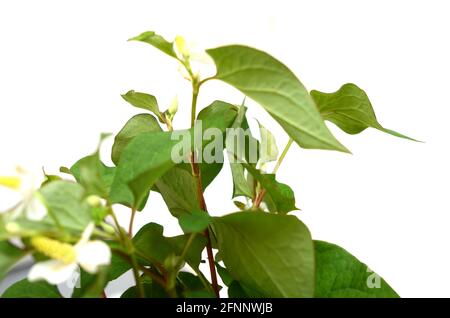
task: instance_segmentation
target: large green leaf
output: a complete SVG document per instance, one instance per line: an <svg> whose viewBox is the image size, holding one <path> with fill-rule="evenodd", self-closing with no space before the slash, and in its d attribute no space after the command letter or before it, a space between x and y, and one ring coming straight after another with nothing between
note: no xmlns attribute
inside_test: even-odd
<svg viewBox="0 0 450 318"><path fill-rule="evenodd" d="M200 210L194 210L189 213L183 214L179 219L179 223L184 233L202 233L209 225L211 221L211 218L207 212Z"/></svg>
<svg viewBox="0 0 450 318"><path fill-rule="evenodd" d="M314 293L314 258L313 245L309 231L303 223L294 216L280 215L251 211L253 212L238 212L214 219L214 229L217 236L219 251L226 267L233 278L252 290L265 297L312 297Z"/></svg>
<svg viewBox="0 0 450 318"><path fill-rule="evenodd" d="M0 241L0 282L12 267L26 255L26 252L16 247L7 241Z"/></svg>
<svg viewBox="0 0 450 318"><path fill-rule="evenodd" d="M311 91L311 95L315 101L323 118L335 124L345 132L351 134L357 134L369 127L371 127L398 137L415 140L411 138L391 130L385 128L379 124L372 106L366 93L356 85L351 83L347 83L341 87L338 91L331 93L326 93L315 90Z"/></svg>
<svg viewBox="0 0 450 318"><path fill-rule="evenodd" d="M325 124L313 100L303 85L298 79L285 65L266 53L249 47L237 45L231 45L207 50L207 52L214 60L218 71L214 78L221 80L233 86L263 106L269 113L301 147L307 148L335 150L349 152L346 148L337 141Z"/></svg>
<svg viewBox="0 0 450 318"><path fill-rule="evenodd" d="M113 144L111 157L113 162L117 165L122 152L124 149L133 138L142 133L149 132L158 132L162 130L156 119L152 115L148 114L138 114L131 118L124 126L116 136Z"/></svg>
<svg viewBox="0 0 450 318"><path fill-rule="evenodd" d="M166 40L161 36L152 31L147 31L137 36L130 39L128 40L131 41L139 41L150 44L151 45L155 47L172 57L177 58L176 54L173 48L173 42L169 42Z"/></svg>
<svg viewBox="0 0 450 318"><path fill-rule="evenodd" d="M82 270L80 275L79 288L75 288L72 295L72 298L99 298L103 296L102 294L108 282L108 266L103 266L98 273L94 274L87 273L86 271Z"/></svg>
<svg viewBox="0 0 450 318"><path fill-rule="evenodd" d="M135 107L143 109L148 110L154 114L159 118L162 119L162 116L160 111L158 105L156 98L152 95L146 93L136 92L134 90L130 90L125 94L121 95L123 99Z"/></svg>
<svg viewBox="0 0 450 318"><path fill-rule="evenodd" d="M62 298L56 286L54 286L42 281L38 282L30 282L26 279L21 280L12 285L2 294L1 298Z"/></svg>
<svg viewBox="0 0 450 318"><path fill-rule="evenodd" d="M344 298L371 298L375 297L388 298L398 298L397 294L383 279L369 269L367 265L363 264L359 260L342 248L336 245L321 241L314 241L316 264L316 282L315 297L326 298L333 297Z"/></svg>
<svg viewBox="0 0 450 318"><path fill-rule="evenodd" d="M142 133L133 138L123 152L118 163L116 175L111 190L111 199L113 203L120 203L133 206L138 206L149 190L155 183L158 179L174 167L176 163L172 160L172 152L175 147L180 145L180 141L173 134L173 132L149 132ZM220 101L216 101L201 111L203 119L201 123L203 131L212 127L216 128L223 134L226 128L230 127L236 115L236 110L234 106ZM198 123L193 129L175 132L190 136L191 140L190 145L192 150L195 143L193 140L195 131L200 131ZM203 141L199 146L203 145Z"/></svg>
<svg viewBox="0 0 450 318"><path fill-rule="evenodd" d="M182 252L189 238L189 235L182 235L174 237L167 237L163 236L163 227L155 223L149 223L140 229L139 231L133 239L134 246L151 261L155 261L161 264L169 257L173 255L181 255ZM186 257L186 262L194 268L198 268L201 260L201 253L207 243L205 237L197 236L191 245Z"/></svg>
<svg viewBox="0 0 450 318"><path fill-rule="evenodd" d="M51 216L55 217L61 226L67 229L79 231L83 231L92 219L91 208L85 199L86 197L86 193L83 187L77 183L66 181L55 181L46 185L40 189L40 193L43 197L50 212L44 220L44 223L52 223L55 221Z"/></svg>

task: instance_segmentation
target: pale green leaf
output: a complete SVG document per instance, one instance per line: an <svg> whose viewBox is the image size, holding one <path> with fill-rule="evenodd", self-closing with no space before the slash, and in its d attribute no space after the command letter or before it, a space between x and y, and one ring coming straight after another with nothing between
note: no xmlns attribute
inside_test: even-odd
<svg viewBox="0 0 450 318"><path fill-rule="evenodd" d="M273 134L258 121L260 132L261 139L260 148L260 152L259 150L260 157L259 159L262 164L269 162L271 162L277 160L278 156L278 150L275 138Z"/></svg>
<svg viewBox="0 0 450 318"><path fill-rule="evenodd" d="M131 41L139 41L147 43L155 47L172 57L177 58L176 54L173 48L173 42L170 42L166 40L161 36L152 31L147 31L137 36L130 39L128 40Z"/></svg>
<svg viewBox="0 0 450 318"><path fill-rule="evenodd" d="M372 106L368 97L364 91L354 84L349 83L342 86L338 91L331 93L325 93L315 90L311 91L311 95L315 101L323 118L335 124L345 132L351 134L357 134L369 127L371 127L398 137L415 140L411 138L385 128L379 124Z"/></svg>
<svg viewBox="0 0 450 318"><path fill-rule="evenodd" d="M237 45L231 45L208 50L207 53L214 59L217 69L217 74L214 78L221 80L233 86L263 106L269 113L301 147L306 148L335 150L349 152L346 148L337 141L325 124L313 100L303 85L298 79L285 65L266 53L249 47Z"/></svg>
<svg viewBox="0 0 450 318"><path fill-rule="evenodd" d="M190 213L186 213L180 216L179 221L180 226L184 233L200 233L204 231L209 225L211 221L211 217L205 211L199 210L192 210Z"/></svg>
<svg viewBox="0 0 450 318"><path fill-rule="evenodd" d="M161 112L159 111L158 104L156 98L152 95L146 93L136 92L134 90L130 90L125 94L121 95L124 100L125 100L132 105L139 108L148 110L154 114L159 118L163 118L161 116Z"/></svg>

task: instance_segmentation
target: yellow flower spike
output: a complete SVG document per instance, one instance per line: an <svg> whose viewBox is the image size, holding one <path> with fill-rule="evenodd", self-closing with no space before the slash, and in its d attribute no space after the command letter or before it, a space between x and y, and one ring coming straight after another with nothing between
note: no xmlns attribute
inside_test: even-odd
<svg viewBox="0 0 450 318"><path fill-rule="evenodd" d="M21 178L16 176L0 176L0 185L16 190L20 189L21 185Z"/></svg>
<svg viewBox="0 0 450 318"><path fill-rule="evenodd" d="M69 244L61 242L42 236L38 236L31 239L31 243L35 248L36 250L49 257L53 259L58 260L66 264L69 264L75 261L76 257L76 252L73 246Z"/></svg>

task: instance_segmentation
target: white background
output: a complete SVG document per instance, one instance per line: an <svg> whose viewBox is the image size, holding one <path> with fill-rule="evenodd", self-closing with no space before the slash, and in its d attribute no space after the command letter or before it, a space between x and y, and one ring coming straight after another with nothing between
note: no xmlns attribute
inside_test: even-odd
<svg viewBox="0 0 450 318"><path fill-rule="evenodd" d="M132 89L156 95L163 109L175 94L179 95L181 109L174 123L177 128L186 128L189 122L189 84L179 77L176 63L148 45L125 40L147 30L155 30L170 39L179 33L207 48L234 43L245 44L265 50L282 61L295 72L307 88L331 92L347 82L355 83L368 92L380 122L385 126L426 142L416 143L396 138L371 129L355 136L346 135L330 124L332 131L354 154L348 155L334 152L305 150L293 146L278 174L280 181L291 184L302 212L296 213L310 228L314 237L341 245L382 275L402 297L450 297L450 260L449 139L450 6L448 1L119 1L16 1L0 1L0 161L3 167L20 163L28 167L45 167L48 172L57 172L60 165L69 166L79 158L94 151L100 132L117 132L130 116L139 112L122 101L120 94ZM215 215L232 212L230 173L226 168L205 193L210 212ZM177 222L170 217L158 195L152 194L147 209L137 217L140 224L155 221L166 226L165 235L179 234ZM212 82L204 86L199 100L201 108L216 98L239 104L243 95L224 84ZM257 117L279 137L280 150L287 139L284 133L257 104L249 102L250 117ZM111 140L105 144L104 159L108 163ZM128 211L120 209L121 220L127 221Z"/></svg>

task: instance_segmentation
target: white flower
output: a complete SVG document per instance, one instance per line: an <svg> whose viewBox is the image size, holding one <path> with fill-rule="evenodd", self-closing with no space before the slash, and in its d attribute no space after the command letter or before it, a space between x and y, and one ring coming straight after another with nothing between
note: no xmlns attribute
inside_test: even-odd
<svg viewBox="0 0 450 318"><path fill-rule="evenodd" d="M199 80L215 75L215 66L214 62L210 56L201 48L193 42L187 42L183 37L178 35L175 38L173 45L174 50L178 58L186 65L190 68L194 76ZM180 71L185 78L192 80L190 74L186 70L184 66L180 65Z"/></svg>
<svg viewBox="0 0 450 318"><path fill-rule="evenodd" d="M16 202L12 208L8 209L12 219L16 218L23 215L30 220L35 221L42 220L47 214L47 207L45 206L43 198L37 190L40 185L35 175L34 175L20 167L17 167L14 174L7 176L0 176L0 185L8 188L18 193L20 198L18 202Z"/></svg>
<svg viewBox="0 0 450 318"><path fill-rule="evenodd" d="M45 280L49 283L54 285L62 283L70 279L79 266L87 272L93 274L97 273L101 265L109 265L111 260L111 252L107 244L102 241L96 240L89 240L94 228L94 224L90 223L84 231L79 241L74 245L64 243L45 237L35 237L31 239L31 244L39 251L52 259L37 263L32 267L28 275L28 280L31 281Z"/></svg>

